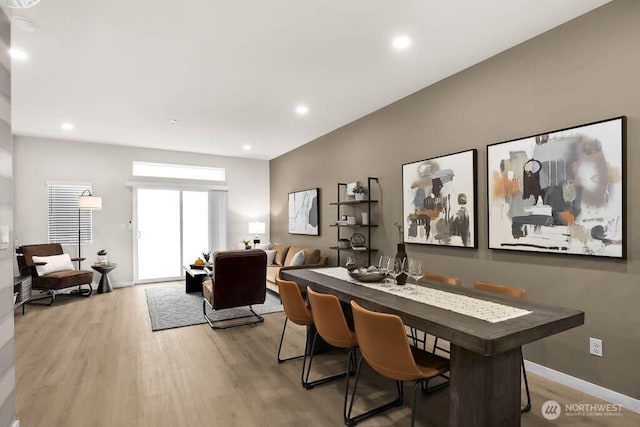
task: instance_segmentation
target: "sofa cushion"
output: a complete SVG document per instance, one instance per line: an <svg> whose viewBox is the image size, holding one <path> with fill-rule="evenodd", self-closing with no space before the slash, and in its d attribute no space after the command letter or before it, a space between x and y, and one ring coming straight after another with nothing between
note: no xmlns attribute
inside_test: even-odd
<svg viewBox="0 0 640 427"><path fill-rule="evenodd" d="M274 261L275 264L281 266L285 265L285 260L290 247L286 245L280 245L274 244L271 248L276 250L276 253Z"/></svg>
<svg viewBox="0 0 640 427"><path fill-rule="evenodd" d="M274 264L274 262L276 254L277 251L274 249L262 249L266 252L267 256L267 266Z"/></svg>
<svg viewBox="0 0 640 427"><path fill-rule="evenodd" d="M305 265L318 263L320 256L320 250L318 249L298 247L296 246L291 246L284 261L284 266L288 266L291 265L291 261L298 251L303 251L305 255L304 263Z"/></svg>
<svg viewBox="0 0 640 427"><path fill-rule="evenodd" d="M68 270L75 270L71 260L69 254L59 254L61 255L43 256L31 256L34 263L44 262L47 264L41 265L36 265L36 269L39 276L43 276L50 273Z"/></svg>
<svg viewBox="0 0 640 427"><path fill-rule="evenodd" d="M305 254L303 250L299 250L301 251L296 252L292 258L289 264L291 266L300 266L304 265L305 261Z"/></svg>

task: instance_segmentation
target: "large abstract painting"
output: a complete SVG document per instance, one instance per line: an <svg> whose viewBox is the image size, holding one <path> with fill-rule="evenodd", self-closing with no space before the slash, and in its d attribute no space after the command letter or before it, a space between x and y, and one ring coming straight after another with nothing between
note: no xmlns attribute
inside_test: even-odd
<svg viewBox="0 0 640 427"><path fill-rule="evenodd" d="M487 147L489 248L623 258L625 257L624 174L625 116L491 145Z"/></svg>
<svg viewBox="0 0 640 427"><path fill-rule="evenodd" d="M319 235L319 205L318 201L319 191L317 188L307 190L289 193L288 196L288 232L291 234Z"/></svg>
<svg viewBox="0 0 640 427"><path fill-rule="evenodd" d="M409 243L467 247L477 247L476 192L476 149L406 164L402 166L403 194L404 242Z"/></svg>

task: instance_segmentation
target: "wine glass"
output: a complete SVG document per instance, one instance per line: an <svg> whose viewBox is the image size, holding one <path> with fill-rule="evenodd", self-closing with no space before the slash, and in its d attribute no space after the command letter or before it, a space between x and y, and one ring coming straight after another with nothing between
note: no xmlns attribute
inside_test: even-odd
<svg viewBox="0 0 640 427"><path fill-rule="evenodd" d="M407 259L405 258L402 258L398 259L393 259L392 262L392 275L396 283L397 285L398 283L398 276L399 276L404 273L406 276L407 264ZM404 281L403 283L400 284L404 284Z"/></svg>
<svg viewBox="0 0 640 427"><path fill-rule="evenodd" d="M387 274L389 271L389 267L390 257L384 255L380 257L378 264L378 270L384 275L384 279L383 282L386 283L387 279Z"/></svg>
<svg viewBox="0 0 640 427"><path fill-rule="evenodd" d="M423 273L423 267L421 261L420 261L416 259L410 259L409 262L409 270L408 274L413 278L414 278L416 284L417 284L419 279L422 277Z"/></svg>

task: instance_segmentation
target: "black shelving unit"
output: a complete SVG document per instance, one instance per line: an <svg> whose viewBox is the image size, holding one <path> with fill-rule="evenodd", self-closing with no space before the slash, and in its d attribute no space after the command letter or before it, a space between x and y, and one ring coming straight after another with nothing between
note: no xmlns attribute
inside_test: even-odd
<svg viewBox="0 0 640 427"><path fill-rule="evenodd" d="M360 228L366 229L366 250L357 250L350 248L341 248L337 246L331 246L330 249L337 251L337 257L338 265L341 265L341 252L362 253L367 253L368 265L371 265L371 254L377 252L377 249L371 247L371 232L372 228L377 227L377 224L372 224L372 205L378 203L378 200L370 200L371 194L372 182L378 182L378 178L374 177L367 177L367 195L368 199L364 200L345 200L341 199L342 196L346 197L346 183L337 183L337 201L329 204L337 207L337 220L340 220L342 213L341 208L346 207L365 207L368 214L369 224L364 225L360 223L356 224L343 225L333 224L329 226L337 228L337 240L341 239L341 230L347 228L349 229Z"/></svg>

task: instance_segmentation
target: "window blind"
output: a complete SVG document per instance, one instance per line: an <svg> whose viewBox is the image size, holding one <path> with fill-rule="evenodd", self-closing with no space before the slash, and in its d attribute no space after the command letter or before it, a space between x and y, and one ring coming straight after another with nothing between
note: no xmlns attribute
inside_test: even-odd
<svg viewBox="0 0 640 427"><path fill-rule="evenodd" d="M49 243L71 244L78 244L78 199L83 191L92 189L92 185L74 184L66 184L60 183L52 184L48 183L48 239ZM92 243L92 210L82 210L80 213L80 227L81 243Z"/></svg>

